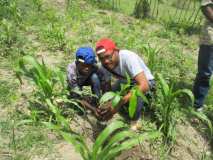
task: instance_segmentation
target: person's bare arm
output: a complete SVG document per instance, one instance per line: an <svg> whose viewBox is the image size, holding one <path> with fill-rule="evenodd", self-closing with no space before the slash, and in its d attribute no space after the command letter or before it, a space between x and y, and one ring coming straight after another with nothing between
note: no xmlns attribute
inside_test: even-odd
<svg viewBox="0 0 213 160"><path fill-rule="evenodd" d="M99 114L98 109L94 107L86 101L84 100L79 100L80 104L85 108L83 109L88 109L92 111L96 117L96 118L100 119L101 118Z"/></svg>
<svg viewBox="0 0 213 160"><path fill-rule="evenodd" d="M213 22L213 4L208 4L210 5L202 6L201 9L203 13L210 22Z"/></svg>

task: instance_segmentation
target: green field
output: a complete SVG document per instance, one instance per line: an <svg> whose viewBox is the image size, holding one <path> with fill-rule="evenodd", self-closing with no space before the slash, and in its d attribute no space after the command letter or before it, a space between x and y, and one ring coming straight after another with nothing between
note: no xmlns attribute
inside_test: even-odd
<svg viewBox="0 0 213 160"><path fill-rule="evenodd" d="M190 100L191 92L197 70L197 60L199 45L200 26L202 22L201 11L196 18L195 10L199 10L199 1L185 2L162 0L157 4L155 0L151 1L151 16L144 19L136 19L133 14L136 0L120 0L116 7L112 8L113 0L107 3L93 0L88 1L83 0L0 0L0 121L0 160L75 160L83 159L92 160L105 159L132 160L146 159L173 160L211 160L213 156L212 148L213 126L213 90L212 86L205 103L206 107L202 113L194 111ZM150 105L146 107L141 119L142 129L133 134L129 129L129 123L119 116L112 120L118 118L122 119L125 123L112 124L111 131L102 132L103 126L89 113L80 111L83 109L76 99L67 100L66 79L66 66L75 59L75 51L81 46L90 46L94 48L96 41L103 37L108 37L114 40L119 48L132 50L139 54L145 61L155 76L157 83L157 92ZM125 151L121 150L116 156L112 155L114 147L124 146ZM24 57L24 63L29 70L21 70L20 65ZM92 96L88 87L82 94ZM178 90L185 93L178 96L172 96ZM158 15L154 10L156 4L159 8ZM164 94L167 89L171 92ZM18 79L20 73L22 81ZM141 142L137 143L139 137ZM170 109L165 110L166 106Z"/></svg>

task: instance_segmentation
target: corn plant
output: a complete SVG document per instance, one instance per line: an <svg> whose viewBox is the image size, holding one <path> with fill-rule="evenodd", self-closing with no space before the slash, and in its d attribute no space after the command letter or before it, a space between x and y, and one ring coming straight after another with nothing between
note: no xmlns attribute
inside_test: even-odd
<svg viewBox="0 0 213 160"><path fill-rule="evenodd" d="M15 41L16 39L16 28L14 26L15 24L10 21L6 19L4 19L0 22L1 26L0 31L1 31L0 36L0 42L2 45L6 45L9 49Z"/></svg>
<svg viewBox="0 0 213 160"><path fill-rule="evenodd" d="M160 70L161 64L159 64L163 62L159 60L159 55L161 51L161 49L153 48L150 46L150 44L146 45L143 45L142 48L142 52L148 59L148 63L147 61L150 70L154 73L156 71Z"/></svg>
<svg viewBox="0 0 213 160"><path fill-rule="evenodd" d="M97 5L102 8L106 9L110 9L117 10L119 7L121 2L119 1L121 0L89 0L89 2L90 2Z"/></svg>
<svg viewBox="0 0 213 160"><path fill-rule="evenodd" d="M48 106L47 101L49 98L52 102L56 103L61 104L61 107L65 109L62 111L67 111L70 106L75 107L79 109L84 112L84 111L81 107L78 102L78 100L72 99L68 99L68 92L66 88L64 76L62 72L57 68L53 70L49 69L44 62L43 58L41 63L31 56L24 56L19 62L19 67L16 71L16 75L20 82L22 83L22 76L24 76L28 78L33 81L36 86L36 94L34 95L37 100L38 98L38 102L44 106ZM47 107L47 111L51 111L51 108ZM35 117L31 116L33 120L36 120ZM38 114L41 112L39 111L36 113Z"/></svg>
<svg viewBox="0 0 213 160"><path fill-rule="evenodd" d="M43 30L41 34L42 34L42 40L43 40L49 44L49 48L51 49L55 49L64 50L66 45L65 28L58 24L52 23L48 25L47 26L44 30Z"/></svg>
<svg viewBox="0 0 213 160"><path fill-rule="evenodd" d="M190 115L197 118L202 121L206 126L207 124L209 136L209 138L210 136L212 141L213 139L213 125L211 121L205 113L195 111L194 109L189 108L187 111L189 115Z"/></svg>
<svg viewBox="0 0 213 160"><path fill-rule="evenodd" d="M162 132L164 136L164 142L167 144L173 144L173 143L175 140L175 132L178 116L177 117L177 112L179 108L177 102L177 97L183 95L185 95L189 97L193 104L194 99L193 95L191 91L187 89L184 89L174 90L173 85L169 86L161 74L157 74L158 82L160 87L158 90L158 96L157 98L158 102L157 111L157 115L159 119L160 123L160 129Z"/></svg>
<svg viewBox="0 0 213 160"><path fill-rule="evenodd" d="M19 23L21 20L21 14L20 10L17 5L17 1L13 0L13 2L12 0L8 8L9 13L10 13L17 23Z"/></svg>
<svg viewBox="0 0 213 160"><path fill-rule="evenodd" d="M33 123L33 121L29 119L25 119L20 121L17 121L17 120L13 118L11 121L11 128L12 132L10 133L11 135L11 140L10 138L12 146L12 147L14 151L14 155L18 154L17 153L17 149L18 149L16 142L17 142L16 137L16 129L24 125Z"/></svg>
<svg viewBox="0 0 213 160"><path fill-rule="evenodd" d="M111 4L112 2L112 8L114 9L118 9L120 5L120 0L112 0Z"/></svg>
<svg viewBox="0 0 213 160"><path fill-rule="evenodd" d="M21 83L22 83L21 75L22 76L23 75L31 79L35 84L38 90L38 94L41 99L44 100L48 98L52 98L61 93L58 93L60 88L61 88L63 92L65 89L65 82L64 77L61 71L57 69L53 70L49 69L44 62L43 60L43 58L41 63L39 63L36 59L31 56L24 56L19 62L19 67L16 72L16 74ZM57 90L58 88L58 92Z"/></svg>
<svg viewBox="0 0 213 160"><path fill-rule="evenodd" d="M19 24L19 23L21 20L21 12L19 8L18 7L17 0L1 0L0 3L0 18L4 18L8 19L13 20Z"/></svg>
<svg viewBox="0 0 213 160"><path fill-rule="evenodd" d="M84 139L80 134L76 133L71 130L68 131L69 126L67 121L60 113L60 111L56 105L52 104L50 100L47 100L47 102L50 107L55 115L56 119L56 124L55 124L48 122L44 122L45 125L59 133L66 141L74 146L77 152L79 152L84 160L111 160L115 159L115 157L122 153L120 152L125 150L130 149L145 140L152 139L152 140L160 137L161 136L160 132L156 131L152 131L141 134L136 134L136 133L129 130L128 129L127 125L120 121L116 121L112 123L102 131L94 143L91 149L88 147Z"/></svg>
<svg viewBox="0 0 213 160"><path fill-rule="evenodd" d="M122 99L124 95L125 95L129 92L131 92L131 96L129 101L129 105L128 109L129 115L131 118L134 116L136 110L137 104L137 98L140 97L144 100L144 102L148 103L148 101L146 97L143 94L138 88L138 86L134 85L131 84L131 80L128 74L126 74L127 79L127 83L125 84L121 84L121 90L116 92L111 92L113 91L107 92L102 96L100 100L100 104L102 104L110 100L112 100L112 106L115 107L117 106Z"/></svg>
<svg viewBox="0 0 213 160"><path fill-rule="evenodd" d="M73 1L72 3L72 0L66 0L66 8L67 12L68 10L72 5Z"/></svg>
<svg viewBox="0 0 213 160"><path fill-rule="evenodd" d="M36 6L38 11L41 11L43 0L33 0L33 4Z"/></svg>

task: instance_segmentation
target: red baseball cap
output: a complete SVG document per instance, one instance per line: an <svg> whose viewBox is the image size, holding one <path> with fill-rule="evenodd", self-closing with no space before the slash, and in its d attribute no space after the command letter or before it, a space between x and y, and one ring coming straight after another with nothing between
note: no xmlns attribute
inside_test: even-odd
<svg viewBox="0 0 213 160"><path fill-rule="evenodd" d="M96 53L98 54L105 53L110 51L114 51L112 50L116 49L116 45L115 44L112 40L107 38L104 38L100 40L96 43Z"/></svg>

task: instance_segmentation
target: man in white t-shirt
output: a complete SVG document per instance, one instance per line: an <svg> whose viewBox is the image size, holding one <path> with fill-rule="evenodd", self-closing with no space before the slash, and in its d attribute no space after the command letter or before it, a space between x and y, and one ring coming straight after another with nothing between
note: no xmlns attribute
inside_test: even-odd
<svg viewBox="0 0 213 160"><path fill-rule="evenodd" d="M145 64L141 57L140 57L135 53L128 50L122 50L118 49L113 41L109 39L105 38L97 42L96 47L96 53L104 68L105 68L118 80L112 86L112 91L120 90L120 84L123 83L127 82L126 77L126 73L130 76L132 83L133 83L139 87L139 88L144 94L148 92L154 85L154 78L149 69ZM129 102L131 95L130 91L129 93L125 95L119 104L114 108L116 109L111 108L102 114L103 118L108 119L109 119L116 113L118 109L119 109L126 106L124 105ZM136 129L139 127L138 124L138 120L140 119L141 113L142 108L144 104L142 98L138 97L137 100L137 107L132 123L132 129Z"/></svg>

